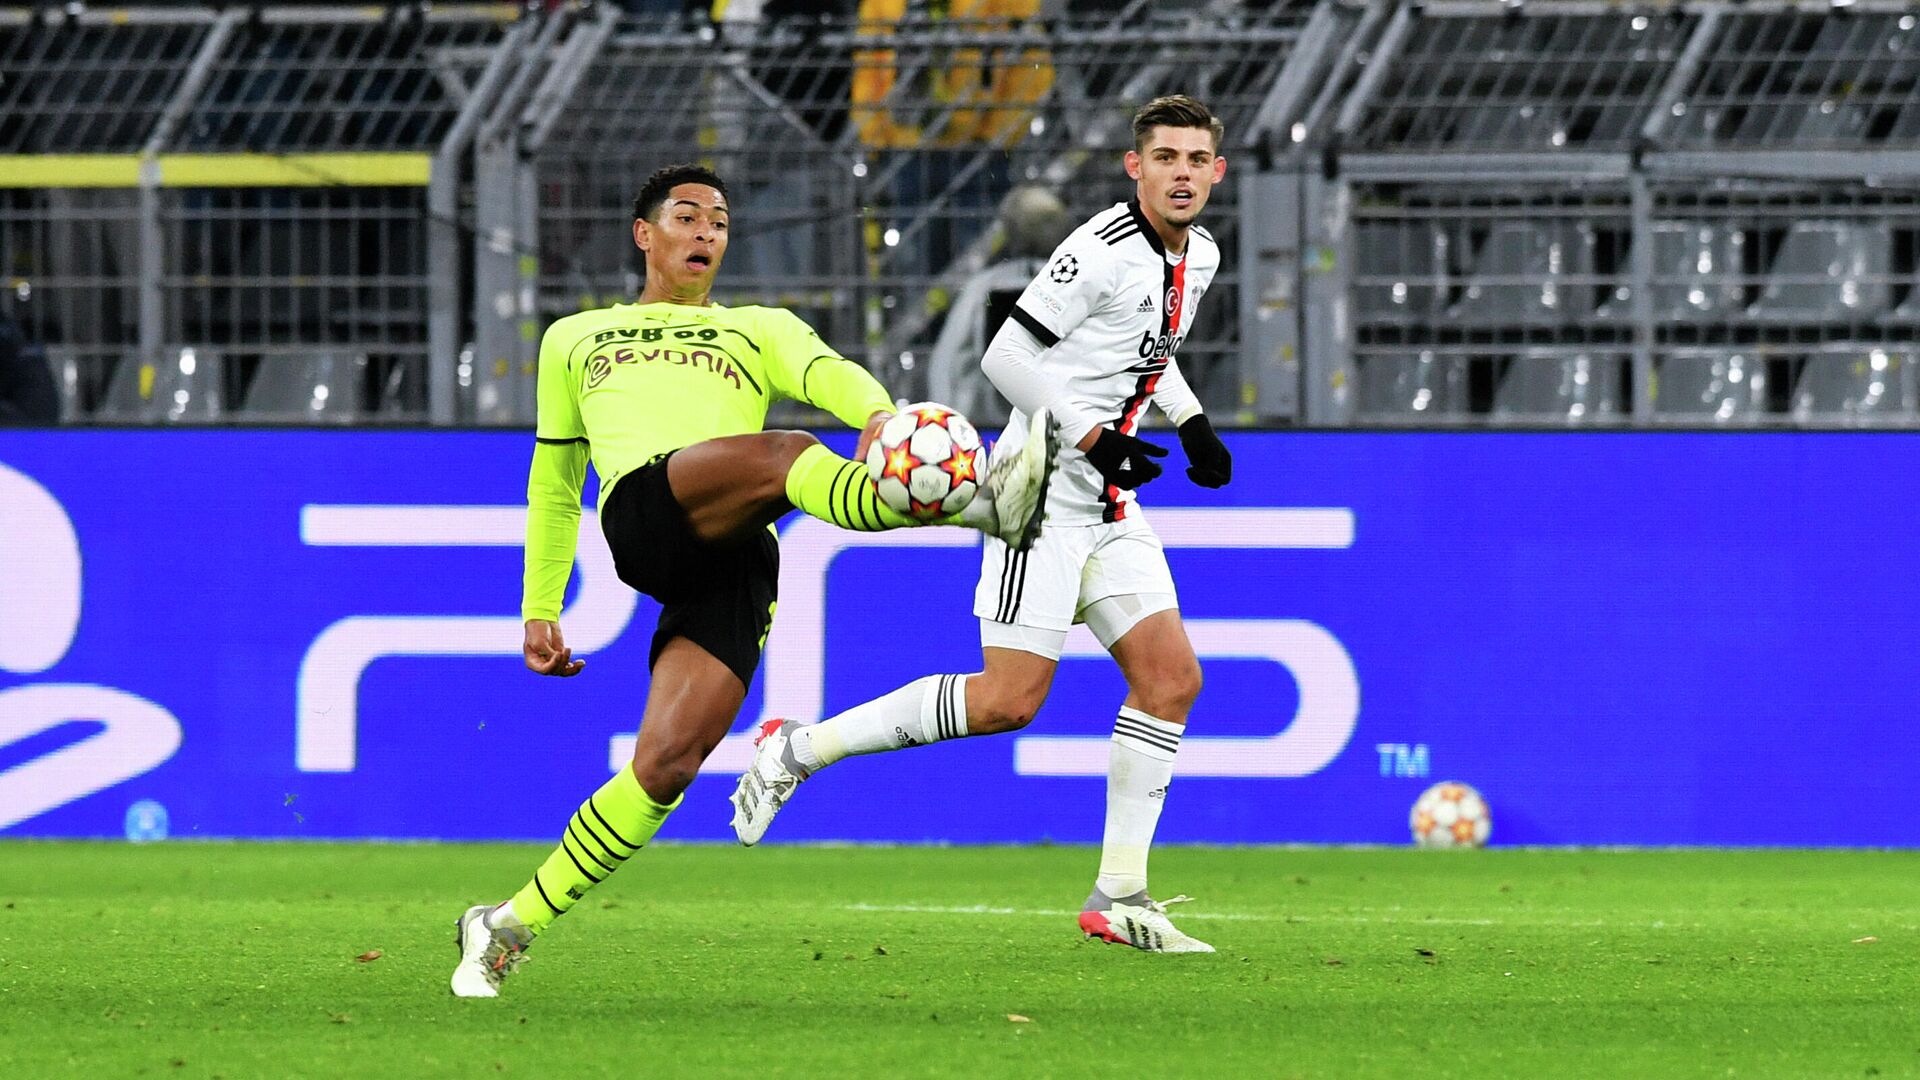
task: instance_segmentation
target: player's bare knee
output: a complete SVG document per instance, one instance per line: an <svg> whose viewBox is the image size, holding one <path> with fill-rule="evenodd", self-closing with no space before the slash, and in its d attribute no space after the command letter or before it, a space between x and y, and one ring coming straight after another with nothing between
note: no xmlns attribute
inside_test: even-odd
<svg viewBox="0 0 1920 1080"><path fill-rule="evenodd" d="M767 432L768 471L775 472L783 478L795 460L808 448L818 443L818 439L810 433L794 430Z"/></svg>
<svg viewBox="0 0 1920 1080"><path fill-rule="evenodd" d="M642 759L636 759L634 770L636 777L649 796L658 801L670 801L686 790L697 776L706 755L697 746L685 745L656 750Z"/></svg>
<svg viewBox="0 0 1920 1080"><path fill-rule="evenodd" d="M1044 699L1044 688L1037 693L1026 687L1010 687L990 683L983 687L977 679L969 688L969 726L974 734L995 734L1019 730L1031 723Z"/></svg>
<svg viewBox="0 0 1920 1080"><path fill-rule="evenodd" d="M1160 666L1141 681L1145 684L1130 687L1135 698L1149 715L1175 722L1182 722L1198 697L1202 687L1202 675L1197 660Z"/></svg>
<svg viewBox="0 0 1920 1080"><path fill-rule="evenodd" d="M756 463L751 482L757 487L757 497L768 500L785 497L787 477L795 460L809 447L818 443L818 439L804 431L770 431L757 441L761 459Z"/></svg>

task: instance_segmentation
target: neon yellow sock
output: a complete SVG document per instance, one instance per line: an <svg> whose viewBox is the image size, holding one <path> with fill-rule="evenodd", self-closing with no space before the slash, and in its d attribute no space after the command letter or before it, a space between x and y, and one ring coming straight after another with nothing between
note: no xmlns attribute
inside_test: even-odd
<svg viewBox="0 0 1920 1080"><path fill-rule="evenodd" d="M821 444L810 445L795 461L786 477L786 493L790 502L809 515L842 528L855 531L880 531L923 524L886 506L880 499L864 464L841 457Z"/></svg>
<svg viewBox="0 0 1920 1080"><path fill-rule="evenodd" d="M556 848L512 900L513 914L536 936L649 841L680 800L668 805L657 804L640 786L630 767L623 767L576 811Z"/></svg>

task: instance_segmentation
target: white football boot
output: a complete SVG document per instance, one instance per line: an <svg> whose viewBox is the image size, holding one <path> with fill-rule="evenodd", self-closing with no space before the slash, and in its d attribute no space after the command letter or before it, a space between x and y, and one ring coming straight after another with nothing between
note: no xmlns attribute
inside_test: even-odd
<svg viewBox="0 0 1920 1080"><path fill-rule="evenodd" d="M478 905L468 909L456 922L456 943L460 953L460 960L451 978L451 991L456 996L466 998L490 998L498 996L500 984L526 959L525 948L531 939L525 932L506 927L490 928L485 917L495 909L495 905Z"/></svg>
<svg viewBox="0 0 1920 1080"><path fill-rule="evenodd" d="M1182 895L1159 903L1142 894L1117 900L1110 899L1096 891L1088 906L1079 916L1079 928L1090 938L1097 938L1109 943L1128 945L1144 951L1170 953L1214 953L1214 947L1182 932L1171 923L1166 910L1170 905L1187 902L1192 898Z"/></svg>
<svg viewBox="0 0 1920 1080"><path fill-rule="evenodd" d="M752 846L764 836L774 817L791 797L807 773L793 757L790 735L799 725L792 721L773 719L762 723L755 737L755 753L751 764L742 774L730 799L735 809L731 824L742 846Z"/></svg>
<svg viewBox="0 0 1920 1080"><path fill-rule="evenodd" d="M1060 449L1060 436L1048 410L1040 409L1028 421L1029 436L1018 452L993 461L975 499L958 515L959 523L985 532L1006 542L1013 551L1026 551L1038 539L1045 514L1048 486Z"/></svg>

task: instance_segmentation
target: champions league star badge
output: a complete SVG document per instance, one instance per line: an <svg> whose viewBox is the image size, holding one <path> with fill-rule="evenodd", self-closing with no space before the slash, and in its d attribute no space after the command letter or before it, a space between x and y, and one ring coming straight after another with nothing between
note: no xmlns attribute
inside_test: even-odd
<svg viewBox="0 0 1920 1080"><path fill-rule="evenodd" d="M1078 266L1077 259L1071 254L1064 254L1050 267L1049 276L1054 283L1063 285L1070 282L1077 276Z"/></svg>

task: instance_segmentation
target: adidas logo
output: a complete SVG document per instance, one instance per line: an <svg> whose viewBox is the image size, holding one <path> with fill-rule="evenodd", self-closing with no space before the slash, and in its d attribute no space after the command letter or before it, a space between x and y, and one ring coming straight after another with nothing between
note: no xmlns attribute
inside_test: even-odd
<svg viewBox="0 0 1920 1080"><path fill-rule="evenodd" d="M1135 309L1136 313L1152 313L1156 311L1152 296L1148 296L1143 298L1139 306Z"/></svg>

